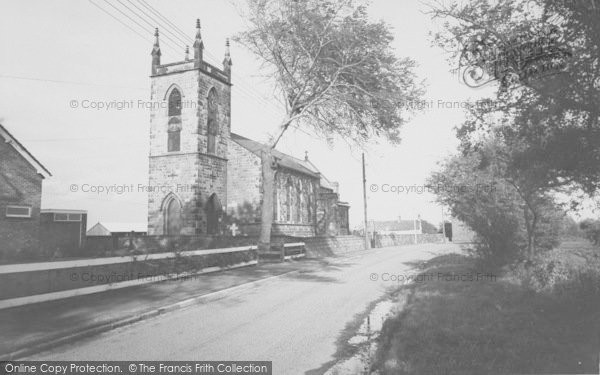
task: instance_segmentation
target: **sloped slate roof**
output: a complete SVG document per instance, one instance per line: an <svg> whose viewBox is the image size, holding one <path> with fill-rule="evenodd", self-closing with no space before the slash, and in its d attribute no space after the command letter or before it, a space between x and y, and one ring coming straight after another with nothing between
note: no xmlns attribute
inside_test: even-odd
<svg viewBox="0 0 600 375"><path fill-rule="evenodd" d="M304 160L302 161L301 161L303 165L319 174L320 176L320 186L331 190L335 190L335 188L331 181L324 176L313 163L309 160Z"/></svg>
<svg viewBox="0 0 600 375"><path fill-rule="evenodd" d="M14 137L10 133L7 129L0 124L0 137L4 139L8 143L34 168L35 168L37 172L45 178L51 176L51 174L31 153Z"/></svg>
<svg viewBox="0 0 600 375"><path fill-rule="evenodd" d="M272 151L274 157L278 159L280 166L297 171L315 178L320 178L319 172L314 170L306 165L304 161L283 153L277 150ZM242 147L260 157L262 151L268 150L269 146L233 133L231 133L231 139Z"/></svg>

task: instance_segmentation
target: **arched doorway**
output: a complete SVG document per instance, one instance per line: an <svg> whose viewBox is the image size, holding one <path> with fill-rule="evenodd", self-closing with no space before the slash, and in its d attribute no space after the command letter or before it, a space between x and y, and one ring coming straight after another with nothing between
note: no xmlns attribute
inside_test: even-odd
<svg viewBox="0 0 600 375"><path fill-rule="evenodd" d="M206 204L205 211L206 209L207 227L207 234L219 234L219 225L220 219L222 212L222 207L219 199L216 194L212 194L209 198Z"/></svg>
<svg viewBox="0 0 600 375"><path fill-rule="evenodd" d="M178 235L181 233L182 225L182 207L180 201L173 196L169 196L165 203L163 213L164 211L165 235Z"/></svg>

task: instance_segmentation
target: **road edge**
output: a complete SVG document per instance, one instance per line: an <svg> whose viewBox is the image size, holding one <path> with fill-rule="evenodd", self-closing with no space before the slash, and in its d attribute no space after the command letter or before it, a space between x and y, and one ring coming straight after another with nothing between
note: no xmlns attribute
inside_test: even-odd
<svg viewBox="0 0 600 375"><path fill-rule="evenodd" d="M275 275L234 286L213 292L189 298L184 300L147 311L128 317L115 319L97 326L85 326L70 333L59 337L35 340L28 344L27 348L20 349L12 352L6 353L6 360L13 360L42 352L54 347L71 343L81 339L97 335L112 330L152 318L163 314L181 309L197 304L214 301L224 298L230 294L255 287L257 285L283 277L292 274L300 272L300 270L293 270L277 275Z"/></svg>

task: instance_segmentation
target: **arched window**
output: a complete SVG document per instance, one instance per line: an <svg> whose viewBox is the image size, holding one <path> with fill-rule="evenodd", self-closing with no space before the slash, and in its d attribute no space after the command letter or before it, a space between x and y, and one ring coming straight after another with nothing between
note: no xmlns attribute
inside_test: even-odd
<svg viewBox="0 0 600 375"><path fill-rule="evenodd" d="M313 187L312 182L309 182L307 186L307 193L306 191L307 197L306 201L307 205L307 213L308 223L312 224L313 222L312 203L313 205L312 194L312 190L313 192L312 185Z"/></svg>
<svg viewBox="0 0 600 375"><path fill-rule="evenodd" d="M296 211L296 222L299 223L303 223L304 221L304 216L306 212L305 205L305 200L303 185L301 179L298 183L297 190L298 203L298 208Z"/></svg>
<svg viewBox="0 0 600 375"><path fill-rule="evenodd" d="M181 129L181 95L178 89L173 89L169 95L168 104L168 115L169 119L168 126L168 152L180 151L180 145L181 141L180 137Z"/></svg>
<svg viewBox="0 0 600 375"><path fill-rule="evenodd" d="M178 89L174 88L171 92L169 96L168 105L168 115L169 117L174 116L181 116L181 95Z"/></svg>
<svg viewBox="0 0 600 375"><path fill-rule="evenodd" d="M218 102L217 93L214 87L210 89L207 99L207 153L214 154L216 153L216 139L218 132L219 128L218 123Z"/></svg>
<svg viewBox="0 0 600 375"><path fill-rule="evenodd" d="M169 120L168 129L168 152L180 151L180 144L181 122L178 117L174 117Z"/></svg>
<svg viewBox="0 0 600 375"><path fill-rule="evenodd" d="M293 217L292 213L293 209L293 204L292 200L293 200L294 187L291 178L288 178L286 186L286 203L287 215L286 220L287 222L291 222Z"/></svg>

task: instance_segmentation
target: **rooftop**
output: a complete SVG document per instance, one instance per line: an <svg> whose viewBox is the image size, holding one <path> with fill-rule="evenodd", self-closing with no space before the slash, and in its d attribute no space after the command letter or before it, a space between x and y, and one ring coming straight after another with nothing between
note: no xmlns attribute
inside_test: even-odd
<svg viewBox="0 0 600 375"><path fill-rule="evenodd" d="M107 236L113 233L147 232L147 223L125 222L99 222L96 224L87 231L87 235L92 236Z"/></svg>
<svg viewBox="0 0 600 375"><path fill-rule="evenodd" d="M1 123L0 126L0 137L4 138L6 142L12 146L32 167L36 169L37 172L45 178L51 176L51 174L28 150L13 136L8 131Z"/></svg>
<svg viewBox="0 0 600 375"><path fill-rule="evenodd" d="M314 168L307 165L304 161L276 150L272 150L273 155L278 161L280 166L297 171L304 174L317 178L321 178L320 172ZM231 139L238 144L249 151L260 157L262 151L268 150L269 146L264 144L244 137L234 133L231 133Z"/></svg>

